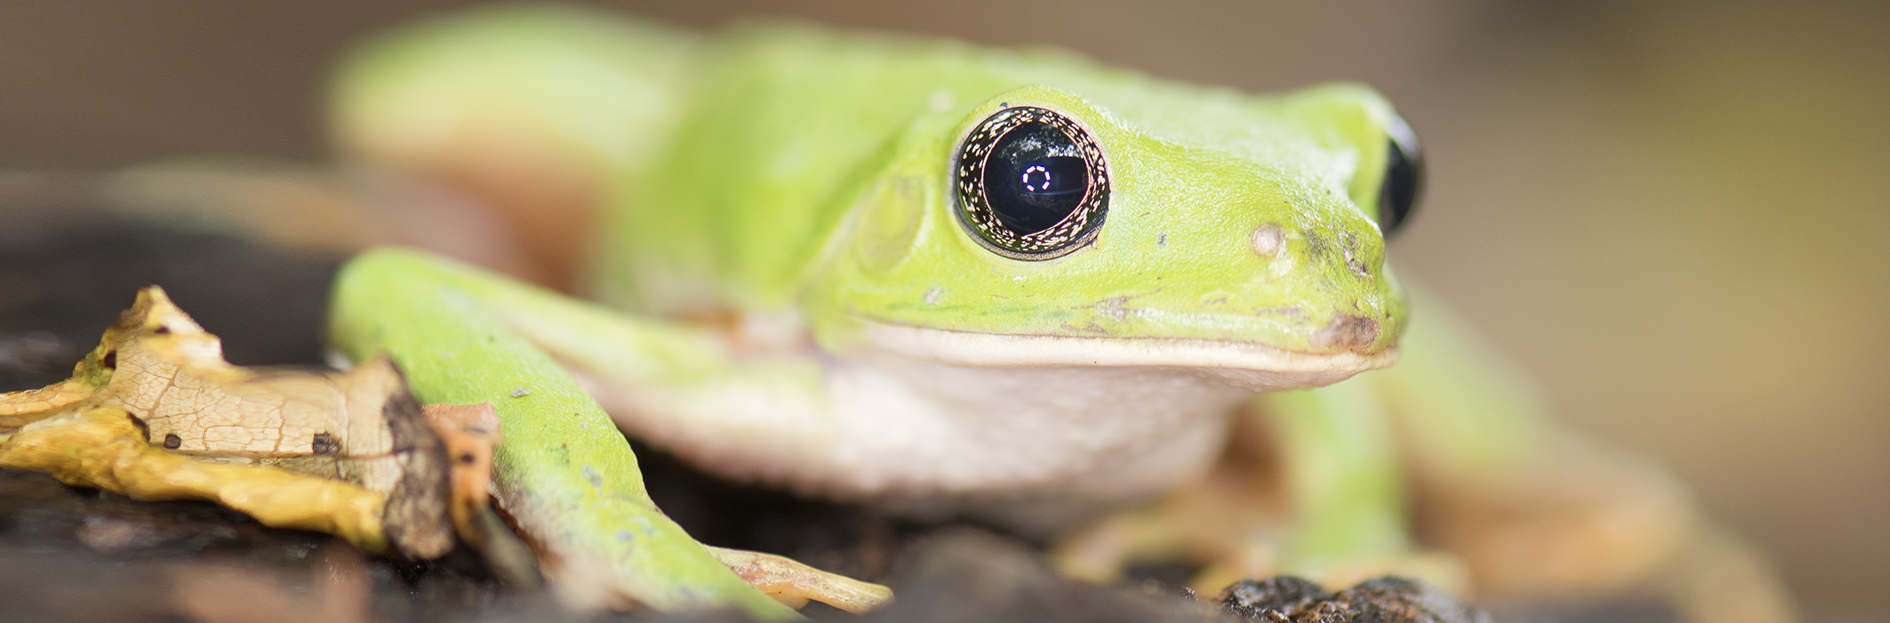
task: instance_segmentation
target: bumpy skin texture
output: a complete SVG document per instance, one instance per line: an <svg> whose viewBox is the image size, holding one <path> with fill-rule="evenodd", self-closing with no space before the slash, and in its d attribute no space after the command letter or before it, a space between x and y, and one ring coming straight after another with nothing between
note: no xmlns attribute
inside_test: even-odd
<svg viewBox="0 0 1890 623"><path fill-rule="evenodd" d="M407 251L374 251L349 264L336 285L333 339L351 357L391 351L424 401L497 404L507 435L496 456L498 498L527 529L566 561L599 559L613 590L659 608L736 603L760 615L780 614L718 566L647 501L627 445L564 367L599 383L624 427L700 459L749 455L732 473L819 491L884 492L888 478L848 467L866 444L890 441L858 430L891 404L916 405L932 419L893 435L902 443L977 437L978 430L927 437L967 413L994 416L975 376L933 371L1042 369L1055 381L1103 368L1151 371L1113 378L1162 379L1176 387L1279 389L1324 385L1391 362L1405 323L1405 300L1384 262L1384 240L1374 220L1394 112L1368 87L1336 83L1272 97L1166 82L1055 52L987 50L950 42L836 33L794 25L751 25L705 40L560 9L505 8L471 14L396 37L359 55L338 84L338 113L352 142L406 145L483 132L487 124L521 128L610 174L619 188L591 271L594 295L626 316ZM1112 178L1107 221L1088 245L1056 259L1030 262L992 253L959 224L951 177L960 138L992 113L1018 105L1055 110L1084 127L1104 152ZM1150 453L1167 447L1049 395L1020 410L1053 415L1038 432L1085 453L1032 473L1020 495L1065 488L1052 476L1110 462L1114 451ZM1382 436L1347 434L1383 426L1373 411L1361 421L1317 407L1286 435L1310 456L1384 457ZM1363 506L1372 517L1396 506L1395 474L1376 458L1323 473L1332 491L1306 521ZM1239 393L1188 407L1189 448L1210 452ZM1405 546L1395 520L1328 525L1375 525L1374 533L1330 536L1320 552ZM914 494L947 498L1004 493L955 489L947 471L1004 463L983 456L939 467L941 478ZM465 71L469 60L502 48L507 62L492 72ZM867 467L951 454L921 445ZM1020 443L1004 450L1032 470L1033 449ZM674 319L733 319L728 331ZM1205 469L1203 458L1169 472Z"/></svg>

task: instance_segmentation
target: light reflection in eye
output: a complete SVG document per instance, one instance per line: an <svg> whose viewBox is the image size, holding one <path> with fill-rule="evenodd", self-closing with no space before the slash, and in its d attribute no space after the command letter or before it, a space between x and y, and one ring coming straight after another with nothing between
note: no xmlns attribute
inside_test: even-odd
<svg viewBox="0 0 1890 623"><path fill-rule="evenodd" d="M1022 181L1026 190L1030 192L1042 192L1047 191L1051 188L1052 178L1050 171L1046 166L1038 164L1027 167L1022 174ZM1033 183L1032 176L1040 176L1041 184Z"/></svg>

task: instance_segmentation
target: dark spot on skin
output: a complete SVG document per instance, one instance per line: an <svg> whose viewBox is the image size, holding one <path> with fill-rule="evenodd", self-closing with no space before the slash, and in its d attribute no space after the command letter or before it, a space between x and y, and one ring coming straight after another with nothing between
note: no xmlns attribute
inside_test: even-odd
<svg viewBox="0 0 1890 623"><path fill-rule="evenodd" d="M1259 308L1254 310L1254 313L1260 315L1274 315L1287 317L1302 322L1309 320L1307 313L1302 309L1298 307L1277 307L1273 308Z"/></svg>
<svg viewBox="0 0 1890 623"><path fill-rule="evenodd" d="M1356 274L1365 277L1372 276L1364 263L1358 256L1358 250L1359 242L1357 237L1348 234L1341 236L1341 246L1347 267Z"/></svg>
<svg viewBox="0 0 1890 623"><path fill-rule="evenodd" d="M1342 315L1336 317L1330 322L1311 336L1312 346L1322 349L1341 349L1363 351L1376 341L1380 332L1380 326L1377 321L1360 316Z"/></svg>
<svg viewBox="0 0 1890 623"><path fill-rule="evenodd" d="M476 457L470 453L467 453L459 455L458 460L462 463L467 464L471 464L476 461Z"/></svg>
<svg viewBox="0 0 1890 623"><path fill-rule="evenodd" d="M106 369L111 370L115 370L117 363L117 354L115 350L109 351L101 358L101 366Z"/></svg>
<svg viewBox="0 0 1890 623"><path fill-rule="evenodd" d="M150 432L145 422L135 415L128 414L129 419L138 430L143 439L148 443L150 442ZM0 426L6 426L10 427L22 425L20 424L10 424L8 421L14 418L0 418Z"/></svg>
<svg viewBox="0 0 1890 623"><path fill-rule="evenodd" d="M1322 259L1329 255L1331 251L1331 242L1324 237L1316 235L1309 231L1305 237L1307 254L1310 258L1317 259Z"/></svg>
<svg viewBox="0 0 1890 623"><path fill-rule="evenodd" d="M318 455L324 455L335 454L339 452L340 447L338 442L331 433L325 432L314 434L312 444L312 451Z"/></svg>
<svg viewBox="0 0 1890 623"><path fill-rule="evenodd" d="M178 435L172 433L166 435L163 444L163 448L174 450L181 447L182 441Z"/></svg>

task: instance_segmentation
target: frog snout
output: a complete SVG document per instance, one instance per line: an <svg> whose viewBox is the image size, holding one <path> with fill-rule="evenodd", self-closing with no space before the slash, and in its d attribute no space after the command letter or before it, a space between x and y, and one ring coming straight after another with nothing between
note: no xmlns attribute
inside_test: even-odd
<svg viewBox="0 0 1890 623"><path fill-rule="evenodd" d="M1381 323L1375 319L1353 315L1338 315L1323 327L1314 332L1310 337L1311 346L1324 350L1348 350L1366 353L1378 339L1382 329Z"/></svg>

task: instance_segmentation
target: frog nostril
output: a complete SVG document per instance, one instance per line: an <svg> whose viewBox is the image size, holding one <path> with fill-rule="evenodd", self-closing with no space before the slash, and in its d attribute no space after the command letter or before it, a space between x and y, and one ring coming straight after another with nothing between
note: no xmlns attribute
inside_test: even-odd
<svg viewBox="0 0 1890 623"><path fill-rule="evenodd" d="M1374 319L1359 316L1342 315L1334 317L1328 324L1312 334L1310 343L1317 349L1342 349L1362 351L1375 342L1380 334L1380 324Z"/></svg>

